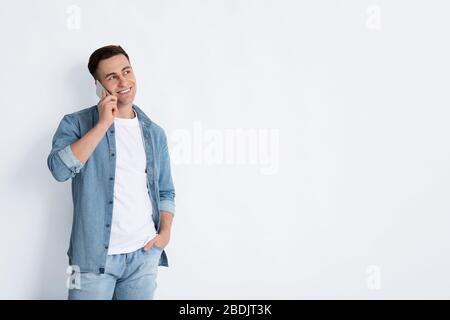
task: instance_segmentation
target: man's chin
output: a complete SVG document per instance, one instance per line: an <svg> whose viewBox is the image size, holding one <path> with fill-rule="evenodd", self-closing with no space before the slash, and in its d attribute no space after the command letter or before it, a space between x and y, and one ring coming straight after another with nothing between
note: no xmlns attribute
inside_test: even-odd
<svg viewBox="0 0 450 320"><path fill-rule="evenodd" d="M134 104L133 103L134 99L129 99L123 100L119 99L117 105L119 108L122 107L130 105Z"/></svg>

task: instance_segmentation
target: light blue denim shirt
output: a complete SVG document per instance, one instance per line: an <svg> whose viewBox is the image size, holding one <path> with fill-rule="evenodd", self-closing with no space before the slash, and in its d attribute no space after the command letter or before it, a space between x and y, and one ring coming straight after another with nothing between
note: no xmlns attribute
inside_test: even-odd
<svg viewBox="0 0 450 320"><path fill-rule="evenodd" d="M116 148L114 130L114 122L110 127L91 155L85 163L80 162L72 152L70 145L78 140L97 124L99 117L97 105L73 113L64 115L53 137L52 148L47 160L48 166L54 178L58 181L72 180L73 221L69 248L67 252L70 265L77 265L81 272L104 273L111 230L114 196L114 185L116 161ZM152 217L158 233L160 228L160 211L167 211L175 215L175 192L171 174L170 161L166 135L163 129L154 122L149 119L141 109L133 104L133 108L137 115L143 137L146 159L146 167L148 192L153 208ZM170 266L164 249L159 262L160 266Z"/></svg>

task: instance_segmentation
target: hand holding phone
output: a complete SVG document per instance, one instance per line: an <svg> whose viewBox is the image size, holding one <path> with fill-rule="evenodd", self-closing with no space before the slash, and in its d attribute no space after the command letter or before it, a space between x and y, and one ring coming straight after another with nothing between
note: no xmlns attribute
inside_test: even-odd
<svg viewBox="0 0 450 320"><path fill-rule="evenodd" d="M100 99L97 105L99 113L99 123L105 124L109 128L113 122L116 116L118 111L117 102L117 97L113 95L105 88L101 84L97 79L96 82L96 92Z"/></svg>

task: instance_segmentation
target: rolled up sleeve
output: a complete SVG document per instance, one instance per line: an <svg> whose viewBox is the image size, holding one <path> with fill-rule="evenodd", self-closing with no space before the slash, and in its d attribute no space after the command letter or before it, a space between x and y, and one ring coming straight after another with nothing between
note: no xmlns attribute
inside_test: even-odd
<svg viewBox="0 0 450 320"><path fill-rule="evenodd" d="M78 129L70 115L65 115L61 121L53 137L52 144L52 149L47 159L47 164L49 169L56 180L62 182L74 177L83 168L84 164L80 160L76 158L71 149L70 145L80 139L80 134Z"/></svg>
<svg viewBox="0 0 450 320"><path fill-rule="evenodd" d="M84 165L81 161L77 159L73 153L70 145L69 145L57 152L59 156L63 162L69 169L75 173L78 173Z"/></svg>
<svg viewBox="0 0 450 320"><path fill-rule="evenodd" d="M163 131L163 139L162 146L160 150L160 159L159 182L159 190L160 202L159 200L160 211L166 211L175 216L175 190L172 177L169 152L167 142L167 137Z"/></svg>

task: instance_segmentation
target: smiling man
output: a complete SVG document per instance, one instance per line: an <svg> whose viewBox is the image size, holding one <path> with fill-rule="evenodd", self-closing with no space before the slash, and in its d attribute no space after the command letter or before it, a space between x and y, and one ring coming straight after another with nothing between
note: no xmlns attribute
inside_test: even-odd
<svg viewBox="0 0 450 320"><path fill-rule="evenodd" d="M133 102L137 91L136 79L127 53L119 46L112 45L96 49L89 59L88 68L95 81L99 81L104 89L99 102L95 105L70 114L64 115L53 137L52 148L47 160L48 167L57 182L72 179L73 223L68 252L69 263L76 272L71 275L68 299L153 299L157 285L156 281L158 266L169 266L165 249L170 239L170 232L175 209L175 193L171 173L166 134L163 129L154 122L138 107Z"/></svg>

